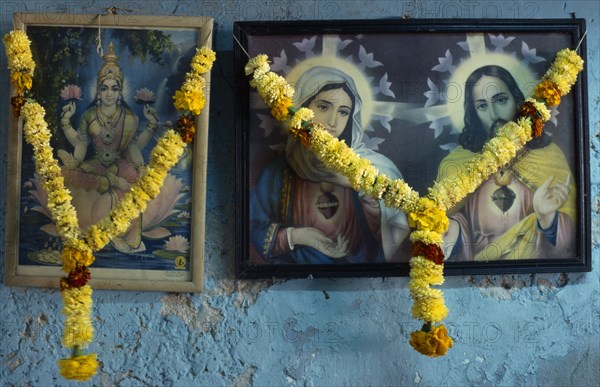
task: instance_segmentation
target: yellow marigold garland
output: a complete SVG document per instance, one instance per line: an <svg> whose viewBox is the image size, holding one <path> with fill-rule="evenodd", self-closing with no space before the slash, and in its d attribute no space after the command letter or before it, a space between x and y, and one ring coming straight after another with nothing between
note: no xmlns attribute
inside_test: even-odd
<svg viewBox="0 0 600 387"><path fill-rule="evenodd" d="M60 374L65 378L86 381L96 373L97 363L96 354L82 354L82 349L93 341L94 328L91 321L92 299L92 288L86 283L91 277L88 267L94 262L93 252L102 249L111 239L127 230L133 220L146 209L147 203L158 195L169 171L178 161L188 143L192 141L195 130L193 115L199 115L205 104L204 91L205 82L202 75L209 72L216 57L213 51L205 47L198 49L191 62L192 71L187 73L185 82L173 97L175 107L182 112L184 125L178 125L178 132L169 129L158 141L151 153L148 167L112 211L97 224L90 226L85 233L79 228L76 210L72 203L71 192L65 187L59 163L55 158L50 143L51 134L44 119L45 111L37 102L24 102L23 94L31 88L32 77L35 66L30 49L30 42L24 31L17 30L9 33L4 38L12 84L17 95L11 99L15 115L21 116L24 122L23 132L26 140L33 148L37 174L48 197L48 208L64 245L62 254L63 270L69 275L60 280L61 293L65 318L62 341L64 346L72 349L72 356L59 361Z"/></svg>
<svg viewBox="0 0 600 387"><path fill-rule="evenodd" d="M245 68L246 75L252 75L250 86L255 87L278 121L289 120L289 132L312 150L325 166L346 176L355 190L361 190L377 199L383 199L386 205L401 210L407 214L410 226L414 228L409 237L414 244L410 275L409 287L413 300L412 315L425 322L421 330L411 333L410 345L417 351L428 356L444 356L453 343L444 324L432 325L441 322L448 314L441 291L430 286L443 284L443 253L440 248L442 237L448 226L447 211L475 190L497 170L512 160L532 137L540 135L544 124L552 117L546 106L554 106L560 102L560 96L569 92L583 66L583 61L574 51L566 49L559 52L556 59L535 92L537 98L541 100L527 99L516 122L509 122L498 129L496 136L488 141L481 152L475 155L459 173L436 182L429 190L427 197L423 198L401 179L393 180L377 171L367 159L360 158L348 145L334 137L319 124L312 122L314 114L304 107L294 111L287 100L292 98L293 90L282 77L270 71L268 57L262 54L250 59ZM285 107L289 113L285 117ZM420 256L423 252L430 256Z"/></svg>

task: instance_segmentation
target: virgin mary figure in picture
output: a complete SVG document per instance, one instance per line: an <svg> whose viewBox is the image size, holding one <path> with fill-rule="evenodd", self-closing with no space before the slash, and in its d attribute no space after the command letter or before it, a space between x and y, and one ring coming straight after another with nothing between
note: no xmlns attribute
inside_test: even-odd
<svg viewBox="0 0 600 387"><path fill-rule="evenodd" d="M325 168L315 155L293 136L288 136L285 154L280 156L264 168L250 197L250 232L252 243L264 262L278 264L301 264L378 263L398 261L401 257L400 246L410 231L405 214L397 210L388 208L383 203L361 192L354 192L346 178ZM301 75L295 85L294 107L310 107L315 113L314 121L320 123L334 136L345 141L361 157L367 158L378 170L393 179L402 177L395 165L386 157L366 147L361 119L362 101L353 79L338 69L316 65Z"/></svg>

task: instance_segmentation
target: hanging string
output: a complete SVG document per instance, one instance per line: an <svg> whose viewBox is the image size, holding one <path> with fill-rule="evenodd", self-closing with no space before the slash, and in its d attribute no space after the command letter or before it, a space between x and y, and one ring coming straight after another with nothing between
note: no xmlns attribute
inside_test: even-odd
<svg viewBox="0 0 600 387"><path fill-rule="evenodd" d="M98 14L98 30L96 38L96 48L97 52L100 57L103 57L102 38L101 37L102 30L101 32L101 18L102 14Z"/></svg>
<svg viewBox="0 0 600 387"><path fill-rule="evenodd" d="M237 38L236 38L234 34L233 38L236 42L238 45L247 56L249 60L250 58L251 60L251 56L248 53L244 48Z"/></svg>
<svg viewBox="0 0 600 387"><path fill-rule="evenodd" d="M578 50L584 39L587 33L587 28L580 40L576 48L575 47L575 51L579 51Z"/></svg>
<svg viewBox="0 0 600 387"><path fill-rule="evenodd" d="M105 14L101 13L98 14L98 32L96 38L96 49L98 54L102 57L103 55L102 39L101 34L102 34L101 27L101 18L103 15L112 16L117 15L119 11L124 11L127 13L132 13L133 11L129 9L120 8L113 6L111 7L105 8L101 10Z"/></svg>

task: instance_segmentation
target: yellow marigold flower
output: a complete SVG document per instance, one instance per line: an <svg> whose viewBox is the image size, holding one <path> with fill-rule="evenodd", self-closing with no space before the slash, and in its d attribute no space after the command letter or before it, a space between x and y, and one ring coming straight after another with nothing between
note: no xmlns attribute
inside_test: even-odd
<svg viewBox="0 0 600 387"><path fill-rule="evenodd" d="M557 53L555 60L548 71L544 76L545 79L553 83L559 91L562 96L563 96L569 93L572 85L576 82L577 77L579 73L583 68L583 60L575 51L568 49L563 49Z"/></svg>
<svg viewBox="0 0 600 387"><path fill-rule="evenodd" d="M361 188L366 191L369 190L370 192L373 185L374 185L377 178L379 174L379 172L369 161L369 166L364 170L362 178L362 186Z"/></svg>
<svg viewBox="0 0 600 387"><path fill-rule="evenodd" d="M177 110L184 111L189 111L196 115L200 114L201 111L205 104L205 100L202 91L191 92L183 92L178 89L173 97L174 101L175 99L174 105Z"/></svg>
<svg viewBox="0 0 600 387"><path fill-rule="evenodd" d="M32 78L31 74L23 72L13 72L11 75L11 80L16 90L16 94L23 94L24 91L31 89L32 85Z"/></svg>
<svg viewBox="0 0 600 387"><path fill-rule="evenodd" d="M497 133L502 134L511 139L517 147L517 151L521 149L527 141L531 140L532 136L531 130L532 122L529 117L519 117L516 122L511 122L506 125L505 131Z"/></svg>
<svg viewBox="0 0 600 387"><path fill-rule="evenodd" d="M67 379L73 380L86 381L96 374L96 372L98 365L96 354L90 354L86 355L81 355L59 360L58 365L59 363L60 372L63 377Z"/></svg>
<svg viewBox="0 0 600 387"><path fill-rule="evenodd" d="M108 244L110 240L107 235L104 234L100 228L96 225L89 226L89 228L84 239L87 243L94 251L98 251Z"/></svg>
<svg viewBox="0 0 600 387"><path fill-rule="evenodd" d="M120 235L125 233L131 224L131 221L139 216L139 212L131 205L132 201L127 205L123 205L123 209L122 213L117 214L113 217L110 230L111 230L110 235ZM132 214L136 214L138 216L131 217Z"/></svg>
<svg viewBox="0 0 600 387"><path fill-rule="evenodd" d="M148 194L150 198L154 199L159 193L161 187L166 177L166 173L162 169L158 169L151 166L148 166L146 175L140 180L140 188L144 190Z"/></svg>
<svg viewBox="0 0 600 387"><path fill-rule="evenodd" d="M22 109L22 113L25 118L32 121L32 123L37 121L38 122L42 121L45 114L45 110L40 104L33 102L27 102Z"/></svg>
<svg viewBox="0 0 600 387"><path fill-rule="evenodd" d="M360 190L363 186L364 182L364 178L367 174L371 180L373 179L373 175L376 174L376 170L371 164L369 160L365 158L358 158L351 164L348 169L348 178L354 190Z"/></svg>
<svg viewBox="0 0 600 387"><path fill-rule="evenodd" d="M426 281L427 285L439 285L443 284L444 280L443 275L443 265L439 265L425 257L419 256L411 258L410 263L411 268L410 273L411 279Z"/></svg>
<svg viewBox="0 0 600 387"><path fill-rule="evenodd" d="M68 273L72 270L79 266L89 266L93 263L95 259L91 252L87 251L78 250L72 247L68 246L64 247L61 255L61 259L63 263L63 271Z"/></svg>
<svg viewBox="0 0 600 387"><path fill-rule="evenodd" d="M544 80L539 84L538 84L535 90L535 95L537 98L544 99L546 103L546 105L551 106L555 106L559 104L561 95L560 91L554 83L548 80Z"/></svg>
<svg viewBox="0 0 600 387"><path fill-rule="evenodd" d="M445 232L448 227L448 219L444 211L430 199L426 198L421 198L419 201L419 207L416 211L408 213L408 219L410 227L415 227L419 230L427 230L441 233Z"/></svg>
<svg viewBox="0 0 600 387"><path fill-rule="evenodd" d="M206 84L204 78L194 73L186 73L186 79L179 90L185 93L189 93L202 92Z"/></svg>
<svg viewBox="0 0 600 387"><path fill-rule="evenodd" d="M48 191L48 201L53 203L55 205L61 203L70 202L72 199L72 197L69 190L63 186L57 189L52 191ZM48 181L52 181L54 179L52 179Z"/></svg>
<svg viewBox="0 0 600 387"><path fill-rule="evenodd" d="M91 309L84 313L75 313L68 317L65 321L63 330L62 341L64 347L69 348L86 346L92 342L94 337L94 329L90 318Z"/></svg>
<svg viewBox="0 0 600 387"><path fill-rule="evenodd" d="M448 309L445 305L443 297L435 298L413 299L413 306L411 311L413 316L414 317L423 321L432 322L439 322L446 318L448 313Z"/></svg>
<svg viewBox="0 0 600 387"><path fill-rule="evenodd" d="M456 186L459 193L460 200L469 194L475 191L479 186L475 183L475 179L471 176L466 174L458 174L456 181Z"/></svg>
<svg viewBox="0 0 600 387"><path fill-rule="evenodd" d="M136 184L134 185L133 185L130 191L134 202L136 205L138 209L138 211L143 212L145 209L147 204L150 200L150 196L137 184Z"/></svg>
<svg viewBox="0 0 600 387"><path fill-rule="evenodd" d="M20 30L13 30L4 36L4 40L8 62L8 67L11 72L19 71L33 74L35 67L35 63L33 60L30 45L30 41L24 31Z"/></svg>
<svg viewBox="0 0 600 387"><path fill-rule="evenodd" d="M447 353L448 349L453 346L453 340L449 336L446 327L442 324L434 327L433 326L429 332L422 331L418 331L411 333L411 337L409 342L411 346L421 354L432 357L443 356Z"/></svg>
<svg viewBox="0 0 600 387"><path fill-rule="evenodd" d="M202 74L210 71L212 67L213 63L216 59L216 55L215 52L208 48L203 46L199 49L197 48L195 54L192 59L191 64L192 69L198 73Z"/></svg>
<svg viewBox="0 0 600 387"><path fill-rule="evenodd" d="M421 241L427 244L442 244L442 234L438 232L427 230L417 230L410 233L410 241Z"/></svg>
<svg viewBox="0 0 600 387"><path fill-rule="evenodd" d="M413 300L436 299L441 299L443 296L443 292L439 289L432 288L428 285L426 280L420 280L414 279L409 282L409 288L411 296Z"/></svg>
<svg viewBox="0 0 600 387"><path fill-rule="evenodd" d="M76 310L82 308L86 309L91 309L92 303L92 298L91 298L93 290L88 284L79 288L66 289L60 292L63 298L64 307L67 311L72 310Z"/></svg>
<svg viewBox="0 0 600 387"><path fill-rule="evenodd" d="M268 60L268 56L264 54L260 54L249 60L245 67L245 74L250 75L254 73L254 77L259 78L265 74L270 71Z"/></svg>
<svg viewBox="0 0 600 387"><path fill-rule="evenodd" d="M314 117L314 113L311 109L304 107L298 110L293 116L290 122L290 127L293 128L300 128L304 122L312 120Z"/></svg>
<svg viewBox="0 0 600 387"><path fill-rule="evenodd" d="M495 156L489 150L484 148L482 152L473 157L472 162L469 163L472 167L472 170L479 173L481 178L486 179L493 173L496 171L497 167L495 161Z"/></svg>
<svg viewBox="0 0 600 387"><path fill-rule="evenodd" d="M369 193L370 195L379 200L383 198L384 193L386 193L391 182L391 180L386 174L381 174L377 176L376 180Z"/></svg>
<svg viewBox="0 0 600 387"><path fill-rule="evenodd" d="M516 149L513 144L511 140L507 137L502 135L498 135L490 140L485 144L484 148L489 151L496 156L496 165L501 166L507 164L516 154Z"/></svg>
<svg viewBox="0 0 600 387"><path fill-rule="evenodd" d="M286 96L280 95L276 100L272 108L271 113L276 120L281 121L285 121L288 117L289 113L289 109L292 105L292 100Z"/></svg>
<svg viewBox="0 0 600 387"><path fill-rule="evenodd" d="M259 94L270 108L273 104L281 95L292 99L294 94L294 90L281 75L271 72L266 73L256 85Z"/></svg>
<svg viewBox="0 0 600 387"><path fill-rule="evenodd" d="M414 210L419 197L418 193L412 190L409 185L399 178L390 182L387 191L383 194L383 199L386 206L393 207L401 210L404 212L409 212Z"/></svg>
<svg viewBox="0 0 600 387"><path fill-rule="evenodd" d="M547 108L545 104L541 103L535 99L531 98L527 98L525 102L528 102L532 104L537 112L544 122L547 122L551 117L551 113L549 109Z"/></svg>
<svg viewBox="0 0 600 387"><path fill-rule="evenodd" d="M63 307L62 312L65 317L65 326L63 332L63 345L66 347L79 347L84 346L93 341L94 330L91 322L92 296L92 289L88 284L78 288L77 287L66 288L61 291L61 295L63 300Z"/></svg>

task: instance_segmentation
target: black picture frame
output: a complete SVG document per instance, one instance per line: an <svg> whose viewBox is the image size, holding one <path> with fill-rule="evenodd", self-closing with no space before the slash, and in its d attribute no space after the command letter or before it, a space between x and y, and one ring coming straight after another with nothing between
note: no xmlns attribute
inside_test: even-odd
<svg viewBox="0 0 600 387"><path fill-rule="evenodd" d="M384 20L288 21L234 22L234 63L236 75L236 277L242 278L356 277L365 276L407 276L409 271L410 242L403 243L401 262L369 263L293 263L261 258L251 240L250 197L271 152L274 159L284 146L278 138L279 130L267 107L250 86L244 68L250 58L260 53L268 56L273 70L287 78L297 90L301 86L293 83L304 70L316 66L344 67L343 60L354 61L353 68L362 68L364 77L354 82L378 88L370 98L361 96L362 108L369 107L372 119L363 128L369 145L389 158L400 170L406 182L423 196L435 179L437 167L458 138L462 122L456 110L462 89L452 78L462 65L466 69L497 61L493 55L479 63L466 64L479 54L503 53L508 67L523 68L515 76L524 95L530 93L554 59L556 52L564 48L577 49L580 56L586 61L585 19L520 20L498 19L474 20L439 20L388 19ZM557 124L546 129L567 159L575 189L576 219L572 219L569 255L552 258L446 262L444 272L448 275L460 275L591 271L591 239L587 87L586 64L570 94L563 98L551 121ZM446 105L453 107L441 113L434 108ZM422 123L424 114L430 120ZM390 116L379 116L386 111Z"/></svg>

